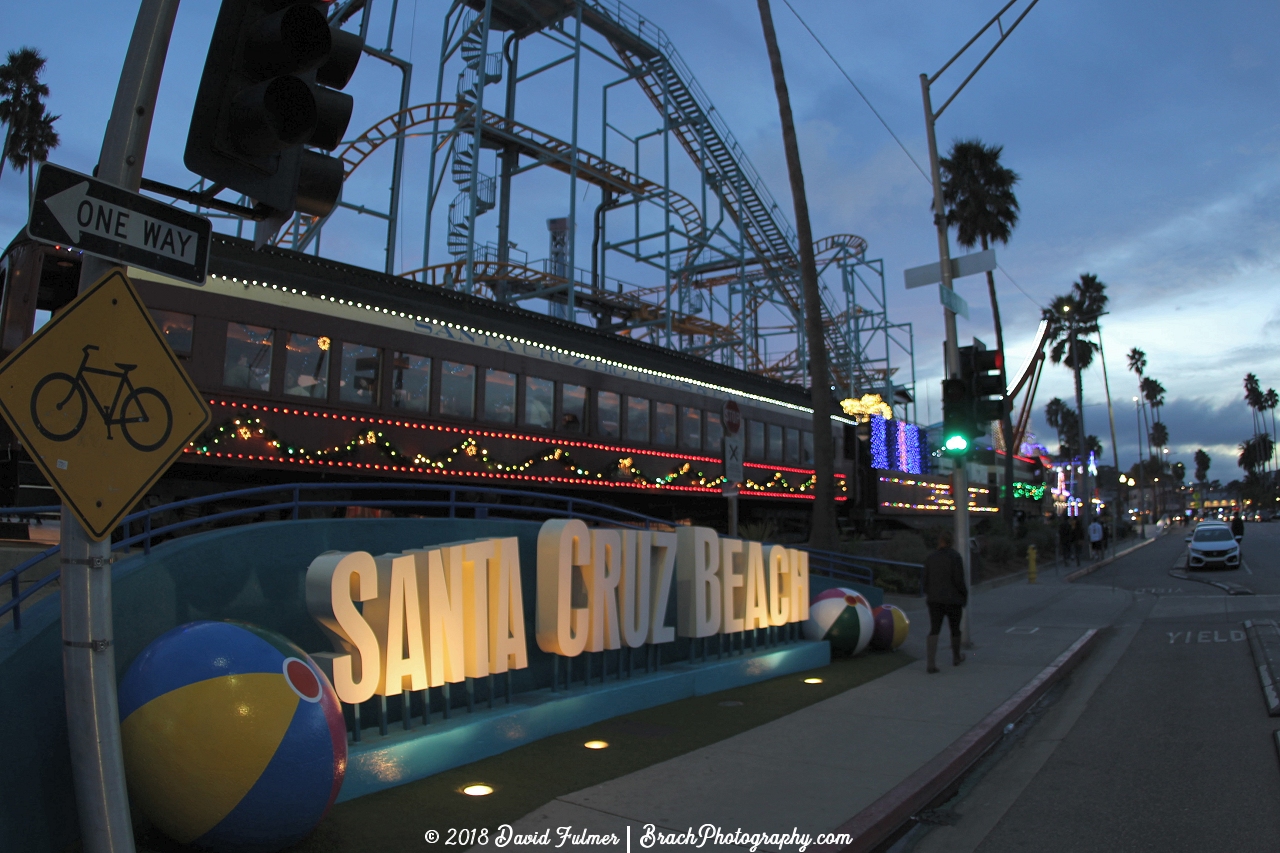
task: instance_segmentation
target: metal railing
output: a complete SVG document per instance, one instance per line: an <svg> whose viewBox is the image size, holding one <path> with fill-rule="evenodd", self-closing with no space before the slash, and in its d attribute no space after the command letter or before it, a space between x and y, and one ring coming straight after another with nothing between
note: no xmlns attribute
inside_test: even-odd
<svg viewBox="0 0 1280 853"><path fill-rule="evenodd" d="M148 555L155 540L191 532L196 528L217 528L248 516L263 516L262 520L298 520L313 510L359 507L405 511L433 510L448 518L460 517L458 511L470 512L472 518L568 518L647 529L675 527L674 523L593 500L554 494L499 488L481 488L440 484L394 484L376 482L368 483L300 483L248 488L183 500L141 510L125 517L113 535L112 551L126 551L137 547ZM916 565L809 549L811 573L873 585L877 565L922 568ZM11 599L0 605L0 618L12 610L14 630L21 630L22 603L59 577L60 569L51 572L23 590L19 585L22 574L60 551L60 546L53 546L27 559L0 576L0 585L10 584ZM0 508L0 518L34 518L60 512L59 506ZM215 510L164 523L166 514L190 515L190 510L206 508ZM407 493L415 497L359 497L360 492ZM341 496L309 498L308 493L342 492ZM535 503L503 502L504 498ZM245 505L225 507L242 501Z"/></svg>

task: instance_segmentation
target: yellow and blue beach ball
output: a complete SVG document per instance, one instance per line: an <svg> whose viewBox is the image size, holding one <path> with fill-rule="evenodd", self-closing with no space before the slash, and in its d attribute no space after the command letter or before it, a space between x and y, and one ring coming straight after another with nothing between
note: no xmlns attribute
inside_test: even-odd
<svg viewBox="0 0 1280 853"><path fill-rule="evenodd" d="M875 608L872 612L874 626L870 645L872 649L880 651L889 651L897 649L908 638L910 622L905 613L898 607L887 603Z"/></svg>
<svg viewBox="0 0 1280 853"><path fill-rule="evenodd" d="M297 842L313 830L334 802L342 783L347 759L346 729L339 702L329 682L306 653L278 634L245 623L202 621L176 627L155 640L133 661L119 688L119 705L126 772L132 799L158 828L177 842L229 853L267 853Z"/></svg>
<svg viewBox="0 0 1280 853"><path fill-rule="evenodd" d="M873 622L870 604L864 596L855 590L846 588L833 588L817 594L811 602L809 617L803 624L802 630L805 637L810 640L829 640L833 652L848 654L857 654L866 648L872 638Z"/></svg>

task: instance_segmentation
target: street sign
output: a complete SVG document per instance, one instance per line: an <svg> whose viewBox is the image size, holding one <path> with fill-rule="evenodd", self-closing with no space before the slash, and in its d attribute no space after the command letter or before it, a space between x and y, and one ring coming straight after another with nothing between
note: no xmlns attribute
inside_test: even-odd
<svg viewBox="0 0 1280 853"><path fill-rule="evenodd" d="M994 248L951 259L952 280L994 270L997 266ZM910 289L942 282L940 261L921 266L904 270L905 287Z"/></svg>
<svg viewBox="0 0 1280 853"><path fill-rule="evenodd" d="M96 541L102 541L209 422L208 408L122 270L116 268L75 299L0 364L0 412L51 485Z"/></svg>
<svg viewBox="0 0 1280 853"><path fill-rule="evenodd" d="M70 246L113 261L132 265L201 285L206 277L211 228L209 220L93 178L46 162L40 167L28 228L30 237L43 242Z"/></svg>
<svg viewBox="0 0 1280 853"><path fill-rule="evenodd" d="M969 307L964 299L952 289L939 284L938 287L940 301L943 306L955 314L961 315L967 320L969 317Z"/></svg>
<svg viewBox="0 0 1280 853"><path fill-rule="evenodd" d="M737 495L739 484L745 481L743 463L744 455L741 411L736 402L730 400L725 403L722 410L723 438L725 482L722 490L727 494Z"/></svg>

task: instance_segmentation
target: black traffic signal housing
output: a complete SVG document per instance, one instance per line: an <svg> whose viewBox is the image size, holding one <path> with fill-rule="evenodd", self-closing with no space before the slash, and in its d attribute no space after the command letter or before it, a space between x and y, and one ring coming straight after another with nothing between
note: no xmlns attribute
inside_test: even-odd
<svg viewBox="0 0 1280 853"><path fill-rule="evenodd" d="M325 14L327 3L304 0L222 0L193 111L184 159L188 169L217 184L234 189L281 214L296 210L318 216L329 214L340 197L344 174L342 161L306 147L331 151L339 144L351 118L353 97L338 90L348 84L363 51L363 39L329 24Z"/></svg>
<svg viewBox="0 0 1280 853"><path fill-rule="evenodd" d="M979 342L959 350L962 375L969 389L973 402L973 421L985 433L985 424L1003 419L1005 408L1005 385L1002 353L997 350L988 350Z"/></svg>
<svg viewBox="0 0 1280 853"><path fill-rule="evenodd" d="M976 425L973 416L973 400L968 383L964 378L953 378L943 380L942 387L943 422L942 449L947 456L962 457L968 452L971 441L975 436Z"/></svg>

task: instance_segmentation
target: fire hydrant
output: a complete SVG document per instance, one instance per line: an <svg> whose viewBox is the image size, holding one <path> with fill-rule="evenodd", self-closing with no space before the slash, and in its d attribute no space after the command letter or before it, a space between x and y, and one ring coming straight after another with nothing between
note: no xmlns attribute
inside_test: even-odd
<svg viewBox="0 0 1280 853"><path fill-rule="evenodd" d="M1036 583L1037 577L1037 567L1036 563L1037 557L1037 548L1033 545L1029 545L1027 551L1028 577L1028 582L1032 584Z"/></svg>

